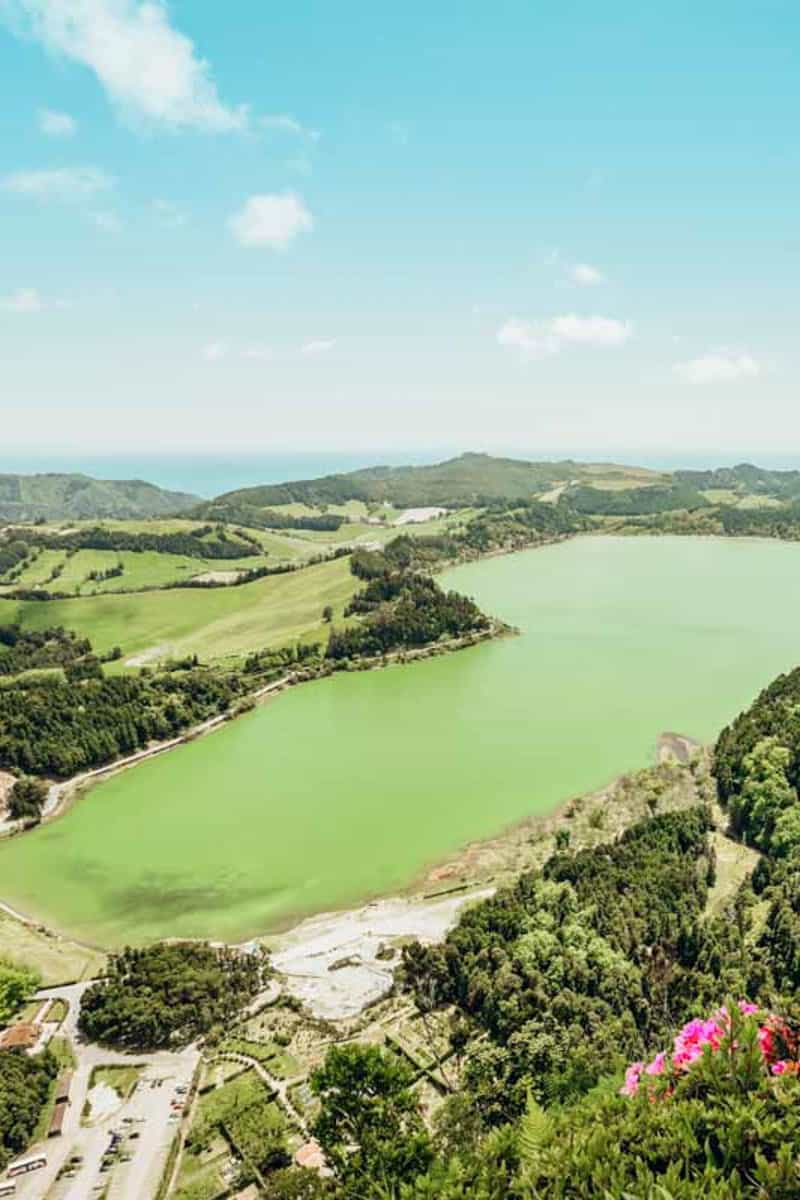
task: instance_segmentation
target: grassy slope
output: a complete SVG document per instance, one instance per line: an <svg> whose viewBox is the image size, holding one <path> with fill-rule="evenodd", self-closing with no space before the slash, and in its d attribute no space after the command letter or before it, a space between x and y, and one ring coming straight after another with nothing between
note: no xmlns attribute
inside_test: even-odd
<svg viewBox="0 0 800 1200"><path fill-rule="evenodd" d="M105 963L105 955L62 938L44 934L0 911L0 955L30 966L39 971L44 987L93 977L99 973Z"/></svg>
<svg viewBox="0 0 800 1200"><path fill-rule="evenodd" d="M9 602L2 607L4 621L18 621L28 628L43 628L59 624L89 637L100 654L119 644L125 658L156 646L165 646L171 654L197 653L204 660L298 639L323 639L325 632L321 622L322 607L331 603L337 616L357 586L345 558L284 575L274 576L235 588L158 591L128 595L112 594L49 602Z"/></svg>

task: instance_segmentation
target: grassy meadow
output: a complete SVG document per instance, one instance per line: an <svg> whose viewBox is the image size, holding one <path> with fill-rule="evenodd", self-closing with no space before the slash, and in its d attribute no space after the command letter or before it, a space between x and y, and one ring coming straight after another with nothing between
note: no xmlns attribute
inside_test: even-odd
<svg viewBox="0 0 800 1200"><path fill-rule="evenodd" d="M349 559L343 558L287 574L268 577L240 587L139 592L132 594L101 594L47 602L9 600L0 611L5 622L18 622L25 627L39 629L61 625L89 638L98 654L120 645L124 660L159 648L152 658L196 654L205 661L295 640L323 640L327 633L322 621L322 608L330 604L339 618L357 583L349 571ZM216 569L228 565L217 562Z"/></svg>

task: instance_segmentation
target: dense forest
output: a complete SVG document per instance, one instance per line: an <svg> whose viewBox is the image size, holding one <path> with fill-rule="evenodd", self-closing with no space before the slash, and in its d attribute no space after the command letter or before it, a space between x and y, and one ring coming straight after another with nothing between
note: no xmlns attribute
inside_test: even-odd
<svg viewBox="0 0 800 1200"><path fill-rule="evenodd" d="M22 772L66 777L141 749L150 742L174 737L184 729L210 717L226 712L243 689L239 679L200 668L154 674L76 679L46 676L21 679L0 689L0 768L12 768Z"/></svg>
<svg viewBox="0 0 800 1200"><path fill-rule="evenodd" d="M780 676L762 692L751 706L722 731L715 748L714 769L721 801L728 807L734 833L774 858L789 863L800 858L800 800L797 793L800 782L800 667Z"/></svg>
<svg viewBox="0 0 800 1200"><path fill-rule="evenodd" d="M634 515L648 515L686 509L706 508L709 503L697 489L684 483L670 486L655 485L644 487L633 487L620 490L610 490L583 485L570 489L566 497L570 506L578 512L587 514L623 516Z"/></svg>
<svg viewBox="0 0 800 1200"><path fill-rule="evenodd" d="M128 948L111 957L104 976L82 995L79 1028L91 1040L120 1049L141 1051L180 1047L231 1021L265 984L266 958L259 953L244 953L236 949L216 948L202 942L157 944L143 949Z"/></svg>
<svg viewBox="0 0 800 1200"><path fill-rule="evenodd" d="M17 674L32 669L65 666L91 653L91 645L89 641L62 627L55 627L37 631L21 629L18 624L0 625L0 676Z"/></svg>
<svg viewBox="0 0 800 1200"><path fill-rule="evenodd" d="M377 656L399 649L432 644L443 638L452 638L489 629L489 621L473 601L454 591L445 592L431 577L407 569L417 553L414 539L400 537L389 543L383 551L356 551L351 559L351 571L357 576L368 581L365 587L355 594L345 611L345 615L357 614L364 618L360 623L340 630L331 628L325 657L335 660Z"/></svg>
<svg viewBox="0 0 800 1200"><path fill-rule="evenodd" d="M27 1056L22 1050L0 1050L0 1174L10 1160L25 1150L31 1139L41 1112L48 1099L52 1083L57 1073L57 1061L48 1050L33 1056Z"/></svg>

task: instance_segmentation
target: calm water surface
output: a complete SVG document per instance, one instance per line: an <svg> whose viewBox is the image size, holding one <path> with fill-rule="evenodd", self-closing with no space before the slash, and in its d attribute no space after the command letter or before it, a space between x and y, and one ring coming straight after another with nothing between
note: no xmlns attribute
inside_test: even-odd
<svg viewBox="0 0 800 1200"><path fill-rule="evenodd" d="M523 628L523 635L404 668L336 677L300 688L214 734L98 786L60 821L0 846L0 897L66 931L106 945L167 935L242 938L303 915L403 887L425 866L470 840L488 836L532 812L546 812L572 794L600 786L615 775L652 761L657 734L670 729L708 740L774 676L800 662L800 546L771 542L668 538L640 539L588 538L454 569L445 582L475 596L484 608Z"/></svg>

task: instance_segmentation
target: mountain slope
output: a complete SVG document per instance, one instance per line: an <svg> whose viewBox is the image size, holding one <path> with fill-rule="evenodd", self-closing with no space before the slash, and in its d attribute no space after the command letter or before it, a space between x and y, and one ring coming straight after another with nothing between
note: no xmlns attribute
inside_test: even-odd
<svg viewBox="0 0 800 1200"><path fill-rule="evenodd" d="M65 474L51 473L34 475L0 474L0 519L10 521L28 521L43 518L48 520L110 517L124 519L176 514L190 509L199 503L199 498L190 494L168 491L141 480L99 480L80 474Z"/></svg>
<svg viewBox="0 0 800 1200"><path fill-rule="evenodd" d="M369 503L388 502L398 507L434 505L468 506L494 500L524 500L552 485L579 479L591 480L599 471L607 477L617 474L621 480L630 474L641 482L660 479L657 472L607 465L581 464L568 460L557 462L532 462L477 453L466 453L442 463L423 466L373 467L325 477L242 489L224 494L214 501L215 505L243 505L259 508L300 502L313 506L359 500Z"/></svg>

